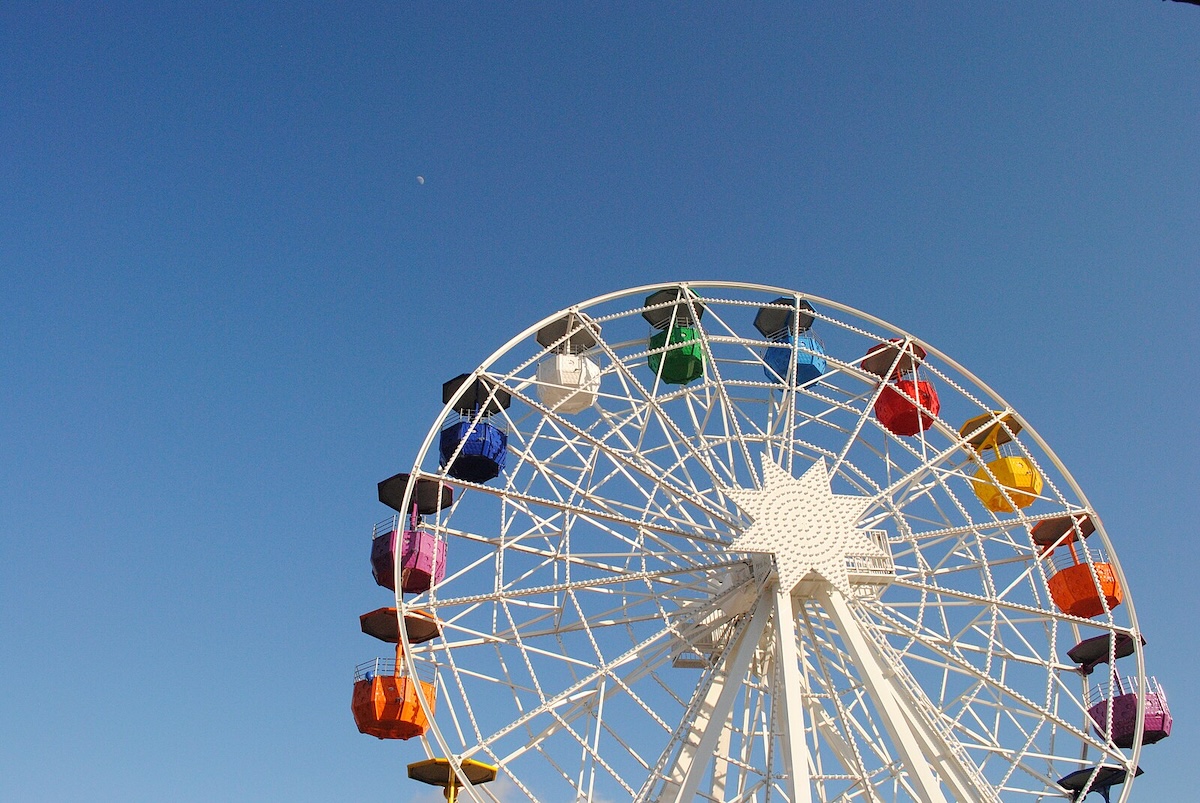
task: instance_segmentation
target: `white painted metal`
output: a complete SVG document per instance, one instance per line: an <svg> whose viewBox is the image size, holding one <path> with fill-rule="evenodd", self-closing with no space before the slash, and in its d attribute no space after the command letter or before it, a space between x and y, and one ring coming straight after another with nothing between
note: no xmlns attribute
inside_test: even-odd
<svg viewBox="0 0 1200 803"><path fill-rule="evenodd" d="M914 783L921 803L946 803L946 798L930 767L929 756L923 751L910 719L906 716L883 668L877 660L838 588L820 589L815 596L829 614L844 640L865 687L877 707L882 722L892 738L906 766L907 773ZM959 797L968 800L986 800L986 798Z"/></svg>
<svg viewBox="0 0 1200 803"><path fill-rule="evenodd" d="M483 801L627 800L642 797L766 803L1055 798L1057 777L1096 762L1134 766L1139 750L1122 751L1088 731L1083 683L1064 655L1079 638L1107 633L1138 633L1131 603L1086 622L1055 610L1046 593L1047 565L1027 535L1036 522L1068 512L1095 511L1029 424L1011 447L1034 463L1047 481L1041 500L1015 514L991 514L972 495L974 465L956 429L965 419L1009 405L929 344L921 369L942 394L942 412L929 430L912 439L888 433L871 413L882 381L857 367L865 350L884 340L913 336L842 305L776 288L710 282L689 284L705 309L696 327L706 358L703 378L683 387L665 384L646 367L649 327L640 315L642 300L663 285L611 294L555 313L516 336L476 370L513 395L502 422L510 438L507 471L484 487L454 480L438 467L434 424L412 472L456 486L456 505L426 519L427 528L448 539L447 576L432 592L397 602L433 612L442 623L442 639L402 648L407 660L439 669L436 699L421 701L435 725L424 740L427 754L470 757L499 764L501 777L494 785L462 789L460 799ZM782 295L811 302L830 365L826 376L800 387L784 387L764 372L765 339L750 325L758 308ZM583 355L598 370L581 406L556 398L542 367L555 353L533 341L536 330L570 312L599 336ZM1123 582L1107 534L1100 525L1090 544L1104 547ZM1122 671L1141 681L1141 651Z"/></svg>
<svg viewBox="0 0 1200 803"><path fill-rule="evenodd" d="M732 646L732 652L719 668L702 705L696 708L685 729L686 737L661 792L653 799L681 803L693 800L699 789L702 778L732 712L732 708L741 680L746 674L771 614L770 596L763 595Z"/></svg>
<svg viewBox="0 0 1200 803"><path fill-rule="evenodd" d="M782 729L782 744L789 799L798 803L810 803L812 796L809 765L810 759L805 739L803 698L806 692L800 673L800 660L796 647L797 637L792 596L786 585L775 585L776 663L779 671L780 691L777 704L782 715L782 721L788 723L788 727Z"/></svg>
<svg viewBox="0 0 1200 803"><path fill-rule="evenodd" d="M831 584L846 595L850 593L850 555L858 556L881 563L887 562L888 554L858 528L857 524L874 500L867 496L834 494L824 459L818 459L800 478L795 479L766 456L762 459L763 489L730 488L725 491L752 520L752 525L734 539L729 548L739 551L772 553L778 567L780 589L788 594L796 593L805 580L815 587Z"/></svg>

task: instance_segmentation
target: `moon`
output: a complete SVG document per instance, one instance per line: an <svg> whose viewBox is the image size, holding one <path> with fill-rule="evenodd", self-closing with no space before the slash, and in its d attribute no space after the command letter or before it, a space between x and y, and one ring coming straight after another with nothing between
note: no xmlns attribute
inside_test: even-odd
<svg viewBox="0 0 1200 803"><path fill-rule="evenodd" d="M417 175L417 182L422 185L426 182L425 181L424 177L419 175L418 177Z"/></svg>

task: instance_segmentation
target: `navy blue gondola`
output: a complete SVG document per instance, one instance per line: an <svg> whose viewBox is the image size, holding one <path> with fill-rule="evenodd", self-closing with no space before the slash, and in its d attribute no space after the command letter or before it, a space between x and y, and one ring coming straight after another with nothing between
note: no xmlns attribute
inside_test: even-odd
<svg viewBox="0 0 1200 803"><path fill-rule="evenodd" d="M458 417L440 431L439 446L441 462L451 477L468 482L483 483L496 477L504 470L507 447L507 435L504 430L488 421L489 417L507 408L511 400L510 394L484 378L463 374L443 384L443 403L452 403Z"/></svg>
<svg viewBox="0 0 1200 803"><path fill-rule="evenodd" d="M507 447L507 436L504 431L484 420L473 421L468 419L462 419L441 430L439 446L442 466L448 466L448 473L454 478L470 482L482 483L494 478L504 470Z"/></svg>

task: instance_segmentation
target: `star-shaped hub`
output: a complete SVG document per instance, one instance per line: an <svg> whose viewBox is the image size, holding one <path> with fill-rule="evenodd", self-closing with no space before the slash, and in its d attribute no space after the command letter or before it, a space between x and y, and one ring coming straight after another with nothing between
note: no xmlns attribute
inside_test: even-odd
<svg viewBox="0 0 1200 803"><path fill-rule="evenodd" d="M781 587L795 593L802 582L816 579L826 581L846 595L851 594L847 557L891 559L883 550L858 528L857 523L873 501L867 497L832 493L829 474L823 459L816 461L798 480L764 454L762 459L763 489L730 488L725 491L752 521L752 525L732 541L730 550L773 553Z"/></svg>

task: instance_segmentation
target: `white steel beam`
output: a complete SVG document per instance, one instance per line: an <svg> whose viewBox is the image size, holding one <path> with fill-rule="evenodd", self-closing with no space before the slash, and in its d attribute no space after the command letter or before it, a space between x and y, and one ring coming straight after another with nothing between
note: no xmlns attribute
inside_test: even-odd
<svg viewBox="0 0 1200 803"><path fill-rule="evenodd" d="M943 734L921 714L922 701L915 699L912 692L902 683L898 683L893 679L889 684L921 745L923 752L942 780L957 799L991 803L1000 800L997 791L989 784L958 742L949 734ZM928 701L924 701L924 706L929 706Z"/></svg>
<svg viewBox="0 0 1200 803"><path fill-rule="evenodd" d="M776 665L779 669L780 687L776 696L785 769L791 785L790 800L794 803L812 803L808 752L805 736L804 694L805 688L800 672L800 659L798 654L795 612L790 590L777 587L775 597L776 643Z"/></svg>
<svg viewBox="0 0 1200 803"><path fill-rule="evenodd" d="M885 727L904 763L915 792L923 803L948 803L939 783L933 773L921 742L898 699L897 694L841 592L827 585L816 591L815 596L833 621L844 642L865 687L873 700ZM963 800L977 801L977 797L967 797Z"/></svg>
<svg viewBox="0 0 1200 803"><path fill-rule="evenodd" d="M658 800L679 803L694 800L712 756L715 754L718 741L728 722L734 702L769 619L772 605L771 594L762 593L747 622L726 653L726 659L714 670L716 674L701 705L696 708L692 726L684 738L678 758Z"/></svg>
<svg viewBox="0 0 1200 803"><path fill-rule="evenodd" d="M921 747L923 753L941 780L957 800L968 800L974 803L993 803L999 800L999 793L986 779L978 767L951 733L940 730L930 718L937 716L933 704L912 686L901 682L900 674L907 674L905 668L894 658L886 654L886 646L875 639L866 639L881 664L890 668L884 673L891 689Z"/></svg>
<svg viewBox="0 0 1200 803"><path fill-rule="evenodd" d="M731 709L722 728L714 759L710 792L710 797L718 801L724 801L729 767L728 755L731 744L733 711Z"/></svg>

